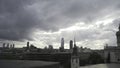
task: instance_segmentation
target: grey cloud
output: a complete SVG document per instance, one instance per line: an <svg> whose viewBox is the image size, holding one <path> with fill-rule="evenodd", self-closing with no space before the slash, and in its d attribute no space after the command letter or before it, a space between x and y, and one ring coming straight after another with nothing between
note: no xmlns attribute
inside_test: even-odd
<svg viewBox="0 0 120 68"><path fill-rule="evenodd" d="M10 0L0 0L0 37L1 39L12 40L13 40L30 39L28 40L32 39L29 37L29 32L30 34L31 27L34 27L34 19L32 15L26 11L25 10L24 5L27 4L31 4L26 1L22 0L14 0L8 1Z"/></svg>
<svg viewBox="0 0 120 68"><path fill-rule="evenodd" d="M117 9L114 10L114 8L119 5L119 0L113 1L115 0L83 0L63 0L0 0L0 38L3 39L12 40L31 39L32 33L33 31L34 33L34 29L38 29L46 31L58 31L59 29L68 27L75 24L75 23L81 21L85 21L88 25L88 23L93 24L92 22L100 18L105 16L110 13L109 10L114 11L112 12L119 10ZM89 30L88 33L86 32L87 35L89 33ZM95 32L90 32L92 34ZM89 38L88 36L87 38Z"/></svg>

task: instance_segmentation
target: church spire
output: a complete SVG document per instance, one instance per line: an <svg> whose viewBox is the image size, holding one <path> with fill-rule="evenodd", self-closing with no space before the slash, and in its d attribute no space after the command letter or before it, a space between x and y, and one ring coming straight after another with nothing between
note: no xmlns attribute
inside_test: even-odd
<svg viewBox="0 0 120 68"><path fill-rule="evenodd" d="M78 49L76 45L76 41L74 36L74 46L73 51L73 55L76 56L78 55Z"/></svg>
<svg viewBox="0 0 120 68"><path fill-rule="evenodd" d="M76 41L74 36L74 47L76 47Z"/></svg>

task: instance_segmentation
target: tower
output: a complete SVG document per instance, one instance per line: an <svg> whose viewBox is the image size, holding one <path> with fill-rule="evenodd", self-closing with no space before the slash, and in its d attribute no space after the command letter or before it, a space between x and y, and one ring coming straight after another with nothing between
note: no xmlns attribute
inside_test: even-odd
<svg viewBox="0 0 120 68"><path fill-rule="evenodd" d="M76 41L74 37L74 44L73 51L73 55L77 56L78 54L78 49L76 45Z"/></svg>
<svg viewBox="0 0 120 68"><path fill-rule="evenodd" d="M73 42L74 41L70 40L70 47L69 45L70 48L68 49L73 49Z"/></svg>
<svg viewBox="0 0 120 68"><path fill-rule="evenodd" d="M15 44L13 44L13 48L15 48Z"/></svg>
<svg viewBox="0 0 120 68"><path fill-rule="evenodd" d="M10 44L10 48L13 48L13 46L14 45Z"/></svg>
<svg viewBox="0 0 120 68"><path fill-rule="evenodd" d="M9 48L9 43L7 43L7 48Z"/></svg>
<svg viewBox="0 0 120 68"><path fill-rule="evenodd" d="M65 49L64 48L64 38L62 38L61 41L61 48Z"/></svg>
<svg viewBox="0 0 120 68"><path fill-rule="evenodd" d="M3 43L3 48L5 48L5 43Z"/></svg>
<svg viewBox="0 0 120 68"><path fill-rule="evenodd" d="M29 48L29 42L27 42L27 48Z"/></svg>
<svg viewBox="0 0 120 68"><path fill-rule="evenodd" d="M63 52L64 52L64 38L61 38L61 44L60 51Z"/></svg>
<svg viewBox="0 0 120 68"><path fill-rule="evenodd" d="M116 32L117 44L118 47L120 47L120 23L119 25L119 29L118 27L119 31Z"/></svg>

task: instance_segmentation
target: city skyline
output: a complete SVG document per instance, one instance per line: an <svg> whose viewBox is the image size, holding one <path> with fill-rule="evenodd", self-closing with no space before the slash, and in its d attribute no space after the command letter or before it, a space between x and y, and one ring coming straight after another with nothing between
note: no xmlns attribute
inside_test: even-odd
<svg viewBox="0 0 120 68"><path fill-rule="evenodd" d="M0 3L0 45L2 48L2 44L5 42L6 43L15 43L16 47L21 47L25 46L27 41L30 41L30 43L35 45L37 47L44 48L44 47L49 45L53 45L54 48L59 48L61 43L61 39L63 36L64 40L65 48L69 48L69 42L70 40L74 40L74 35L76 39L76 45L80 47L83 46L83 47L87 47L93 49L100 49L104 48L105 44L107 44L110 46L116 46L116 38L115 34L118 30L118 28L120 21L120 16L119 18L120 12L120 1L118 0L105 0L107 1L101 0L94 0L96 1L90 0L68 0L70 1L64 0L60 0L62 1L56 0L50 0L52 1L42 0L17 0L7 1L1 0Z"/></svg>

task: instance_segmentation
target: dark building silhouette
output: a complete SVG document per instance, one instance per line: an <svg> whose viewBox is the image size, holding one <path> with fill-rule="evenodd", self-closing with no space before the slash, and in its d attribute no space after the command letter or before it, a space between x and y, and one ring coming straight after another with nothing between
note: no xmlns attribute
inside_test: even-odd
<svg viewBox="0 0 120 68"><path fill-rule="evenodd" d="M11 43L10 48L13 48L13 45Z"/></svg>
<svg viewBox="0 0 120 68"><path fill-rule="evenodd" d="M7 48L9 48L9 43L7 43Z"/></svg>
<svg viewBox="0 0 120 68"><path fill-rule="evenodd" d="M74 46L73 51L73 55L77 56L78 54L78 47L77 49L75 38L74 39Z"/></svg>
<svg viewBox="0 0 120 68"><path fill-rule="evenodd" d="M53 46L51 45L50 44L48 49L53 49Z"/></svg>
<svg viewBox="0 0 120 68"><path fill-rule="evenodd" d="M13 48L15 48L15 44L13 44Z"/></svg>
<svg viewBox="0 0 120 68"><path fill-rule="evenodd" d="M68 49L73 49L73 42L74 41L70 40L70 47L69 45L70 48Z"/></svg>
<svg viewBox="0 0 120 68"><path fill-rule="evenodd" d="M64 52L64 38L61 38L61 44L60 51L63 52Z"/></svg>
<svg viewBox="0 0 120 68"><path fill-rule="evenodd" d="M61 48L65 49L64 48L64 38L62 38L61 41Z"/></svg>
<svg viewBox="0 0 120 68"><path fill-rule="evenodd" d="M27 47L29 50L29 42L27 42Z"/></svg>
<svg viewBox="0 0 120 68"><path fill-rule="evenodd" d="M117 44L120 48L120 23L119 25L119 29L118 27L119 31L116 32L117 42Z"/></svg>
<svg viewBox="0 0 120 68"><path fill-rule="evenodd" d="M5 43L3 43L3 48L5 48Z"/></svg>

